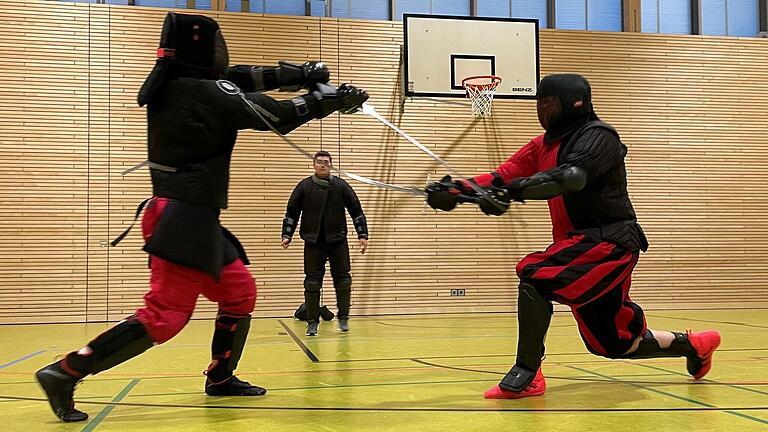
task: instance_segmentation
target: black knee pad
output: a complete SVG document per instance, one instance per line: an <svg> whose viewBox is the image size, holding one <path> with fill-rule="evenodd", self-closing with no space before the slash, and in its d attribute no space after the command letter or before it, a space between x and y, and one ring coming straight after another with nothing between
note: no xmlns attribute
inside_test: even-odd
<svg viewBox="0 0 768 432"><path fill-rule="evenodd" d="M553 307L550 299L548 299L532 284L525 282L521 282L518 286L518 291L519 295L525 295L533 301L544 304L542 303L546 302L549 307L550 313L553 313Z"/></svg>
<svg viewBox="0 0 768 432"><path fill-rule="evenodd" d="M598 341L605 352L603 353L598 352L583 338L586 348L593 354L610 359L617 359L628 358L625 354L632 346L634 344L634 340L622 340L617 338L609 340L600 340ZM651 338L650 341L658 350L658 344L655 340Z"/></svg>
<svg viewBox="0 0 768 432"><path fill-rule="evenodd" d="M622 350L612 349L606 349L606 353L601 355L603 357L610 359L617 359L628 358L623 354L630 348L627 348Z"/></svg>
<svg viewBox="0 0 768 432"><path fill-rule="evenodd" d="M586 339L582 336L582 340L584 344L584 345L591 354L598 356L604 357L605 355L602 353L598 351L589 344Z"/></svg>
<svg viewBox="0 0 768 432"><path fill-rule="evenodd" d="M336 290L341 291L347 291L351 290L352 280L350 275L346 275L339 277L334 277L334 286Z"/></svg>
<svg viewBox="0 0 768 432"><path fill-rule="evenodd" d="M535 288L531 283L521 280L518 286L518 291L525 291L533 289L535 290Z"/></svg>
<svg viewBox="0 0 768 432"><path fill-rule="evenodd" d="M305 291L310 292L320 292L322 288L323 281L321 280L316 280L308 279L304 281L304 287Z"/></svg>

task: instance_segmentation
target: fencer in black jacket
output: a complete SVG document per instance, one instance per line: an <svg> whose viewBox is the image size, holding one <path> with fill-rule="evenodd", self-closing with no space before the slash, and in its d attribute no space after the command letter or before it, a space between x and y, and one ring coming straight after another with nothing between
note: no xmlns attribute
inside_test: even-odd
<svg viewBox="0 0 768 432"><path fill-rule="evenodd" d="M351 295L350 263L345 209L350 213L360 244L361 254L366 252L368 241L368 232L366 219L359 200L353 189L346 181L330 174L332 159L330 153L322 151L316 153L313 159L315 174L300 181L290 197L282 227L282 246L287 249L301 216L300 237L305 241L304 260L304 268L305 274L304 291L308 325L307 336L317 335L319 319L320 297L326 262L330 262L331 271L337 298L339 328L343 333L349 330L348 323Z"/></svg>

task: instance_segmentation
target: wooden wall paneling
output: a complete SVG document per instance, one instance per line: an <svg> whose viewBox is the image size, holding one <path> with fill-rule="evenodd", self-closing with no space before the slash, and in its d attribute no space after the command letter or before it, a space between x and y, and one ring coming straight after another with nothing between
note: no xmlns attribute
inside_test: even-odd
<svg viewBox="0 0 768 432"><path fill-rule="evenodd" d="M106 304L109 290L108 271L109 250L104 243L109 240L108 207L110 148L110 133L113 122L111 106L112 91L111 86L110 28L111 22L111 9L88 4L89 21L88 42L89 42L87 79L88 85L88 144L87 205L88 227L86 240L88 289L86 312L86 319L90 321L106 320L108 316Z"/></svg>
<svg viewBox="0 0 768 432"><path fill-rule="evenodd" d="M138 226L118 248L101 248L100 242L115 237L131 222L136 204L151 193L148 171L142 170L123 177L120 172L146 158L146 112L136 105L136 93L151 68L165 10L155 8L11 1L0 12L0 24L24 29L1 41L0 61L7 71L0 87L0 137L3 214L0 229L0 323L120 319L142 304L148 274ZM767 39L542 30L541 34L541 73L578 72L591 79L597 113L618 129L629 149L627 160L630 191L639 219L652 243L633 276L633 299L652 309L767 307L768 230L762 185L768 150L768 127L757 111L768 95ZM372 234L368 254L352 256L354 314L514 311L517 280L513 270L518 259L550 244L550 225L545 202L518 204L503 218L486 217L467 204L450 213L431 211L417 198L350 181L364 205ZM495 100L492 119L476 120L460 98L448 104L422 99L401 100L400 68L401 22L196 11L214 16L223 27L233 64L276 64L278 60L303 61L321 59L331 67L333 83L350 82L370 92L370 103L382 114L467 175L489 171L540 132L533 100ZM287 316L302 300L302 242L298 237L287 251L279 246L280 226L288 196L298 181L312 173L311 163L270 132L242 131L234 154L229 208L221 219L246 245L259 289L256 316ZM299 128L287 136L311 153L321 147L332 151L336 164L352 172L390 183L423 185L428 175L435 179L448 171L380 123L362 114L334 115ZM212 317L216 306L201 299L196 317ZM336 303L329 274L323 301ZM450 297L451 288L466 289L465 297ZM296 94L271 92L274 98L287 99Z"/></svg>
<svg viewBox="0 0 768 432"><path fill-rule="evenodd" d="M495 310L488 302L488 277L494 278L493 285L511 292L516 282L508 264L494 258L492 250L512 243L498 236L510 226L490 218L479 217L476 209L465 207L446 215L424 207L423 200L361 185L359 193L369 209L372 239L369 255L354 257L355 279L353 301L357 310L367 314L388 309L415 311L422 307L424 311ZM506 157L513 148L505 148L497 133L504 120L474 121L469 107L417 99L406 101L401 112L400 56L401 30L399 23L380 23L370 26L344 19L340 24L344 28L341 51L361 54L345 58L345 67L357 82L371 93L371 103L383 115L467 174L480 173ZM349 119L342 117L342 136L350 138L345 149L362 172L371 172L373 177L399 184L425 184L428 174L436 179L448 171L402 138L372 119L358 116ZM491 256L482 263L476 262L479 251L478 238L483 238ZM514 295L495 299L504 310L512 307ZM469 295L463 297L450 297L450 288L464 288ZM471 269L464 268L468 256L473 256Z"/></svg>
<svg viewBox="0 0 768 432"><path fill-rule="evenodd" d="M252 264L250 269L257 282L258 294L255 316L286 315L303 302L303 243L297 235L289 248L284 251L280 245L280 231L287 201L296 184L312 172L311 161L297 152L271 131L246 131L240 132L233 158L230 192L230 208L221 214L223 223L238 236L245 246ZM258 15L221 13L218 18L228 42L233 64L277 65L280 60L301 64L306 61L321 59L328 62L332 70L335 62L335 51L331 47L321 55L320 34L321 28L320 19L312 17L263 16ZM311 121L286 136L310 154L332 139L327 134L335 129L333 122ZM279 100L286 100L303 93L291 93L272 91L267 94Z"/></svg>
<svg viewBox="0 0 768 432"><path fill-rule="evenodd" d="M140 87L154 66L163 20L167 11L159 8L107 7L111 10L109 39L110 85L109 173L108 220L108 230L105 234L106 240L111 240L129 226L133 219L137 205L151 195L151 183L148 168L143 168L123 176L121 172L145 160L147 156L146 129L146 110L137 105L137 95ZM116 247L109 249L108 275L108 290L101 306L110 320L118 320L134 313L135 309L143 305L143 296L148 289L147 255L142 251L141 224L137 222L130 234Z"/></svg>
<svg viewBox="0 0 768 432"><path fill-rule="evenodd" d="M3 4L1 25L5 35L0 44L0 62L3 68L0 102L3 114L0 118L0 191L2 202L0 223L0 322L59 322L82 321L86 318L87 274L86 241L87 225L88 147L88 7L84 5L50 5L10 1Z"/></svg>

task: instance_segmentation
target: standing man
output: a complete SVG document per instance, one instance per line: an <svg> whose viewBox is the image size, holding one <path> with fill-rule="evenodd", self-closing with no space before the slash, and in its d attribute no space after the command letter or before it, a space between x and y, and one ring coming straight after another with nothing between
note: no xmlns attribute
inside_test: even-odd
<svg viewBox="0 0 768 432"><path fill-rule="evenodd" d="M74 408L74 386L85 377L111 368L175 336L188 323L200 293L220 306L211 343L212 361L206 371L205 392L211 396L262 396L267 391L237 378L234 373L245 345L256 296L254 279L245 266L249 263L240 242L219 223L219 214L227 205L230 160L239 129L269 130L271 126L282 133L287 133L312 119L325 117L336 111L353 112L368 98L365 92L348 85L335 88L328 85L329 73L322 63L309 62L301 66L283 63L276 67L237 66L230 68L226 43L216 21L205 16L168 13L164 21L156 65L142 86L138 96L139 106L147 105L148 155L153 191L142 220L144 250L150 254L150 290L144 297L146 305L78 350L38 371L36 377L46 394L54 413L65 422L85 421L89 415ZM258 92L277 88L294 90L309 88L315 91L285 101L277 101Z"/></svg>
<svg viewBox="0 0 768 432"><path fill-rule="evenodd" d="M368 232L366 219L359 200L351 186L343 179L331 175L332 157L327 151L318 151L313 158L313 166L315 174L300 181L291 194L282 226L282 248L288 248L300 216L301 220L300 237L305 241L304 258L304 292L308 326L306 336L316 336L318 331L320 300L326 262L330 262L331 271L337 298L339 330L346 333L349 329L348 323L351 293L350 263L345 208L348 210L358 236L361 255L366 252L368 244Z"/></svg>
<svg viewBox="0 0 768 432"><path fill-rule="evenodd" d="M649 247L629 199L624 159L627 151L614 128L599 120L593 109L590 84L582 77L573 73L546 76L539 85L537 97L538 119L546 132L530 141L494 171L468 180L488 191L481 197L475 197L484 213L501 216L508 209L510 201L548 199L554 242L545 251L532 253L521 260L516 269L520 281L518 297L518 341L516 363L497 386L485 392L485 398L513 399L544 394L546 387L541 365L544 354L544 341L553 310L552 301L570 306L587 349L594 354L609 358L632 359L664 357L686 357L688 372L698 381L710 371L713 353L720 343L720 334L716 331L690 332L682 333L647 329L643 308L631 300L629 293L632 272L641 253ZM449 211L474 191L465 181L453 182L446 177L427 188L429 204L434 208Z"/></svg>

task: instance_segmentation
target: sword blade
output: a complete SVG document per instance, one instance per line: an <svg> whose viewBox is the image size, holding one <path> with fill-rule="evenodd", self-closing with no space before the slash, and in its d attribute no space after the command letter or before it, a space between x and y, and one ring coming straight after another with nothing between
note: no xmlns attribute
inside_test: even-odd
<svg viewBox="0 0 768 432"><path fill-rule="evenodd" d="M361 112L372 117L390 128L434 159L435 160L447 168L451 174L463 179L467 178L459 173L458 171L433 152L396 126L387 120L376 111L375 108L367 103L363 103ZM472 182L468 181L465 183L470 186L480 197L488 197L488 192ZM497 208L501 209L502 207L492 200L488 200Z"/></svg>

